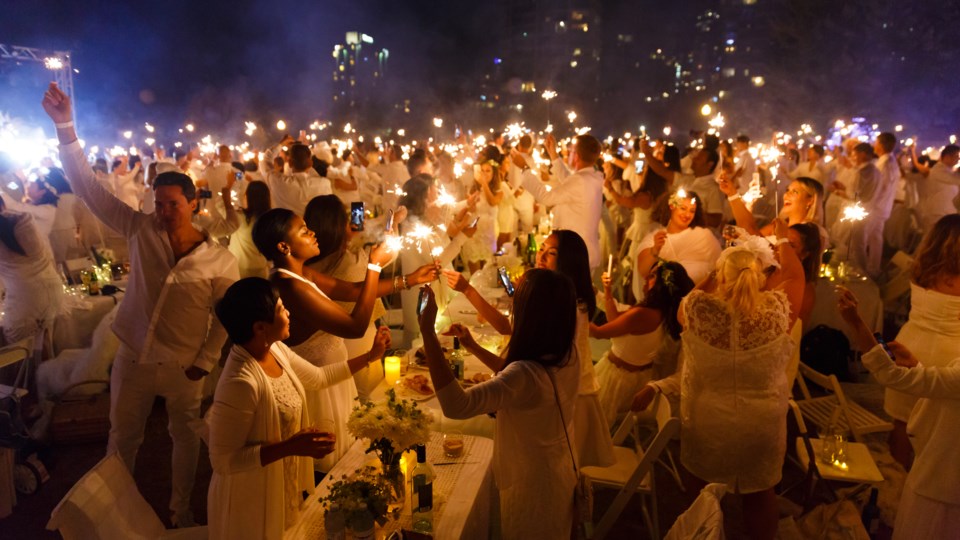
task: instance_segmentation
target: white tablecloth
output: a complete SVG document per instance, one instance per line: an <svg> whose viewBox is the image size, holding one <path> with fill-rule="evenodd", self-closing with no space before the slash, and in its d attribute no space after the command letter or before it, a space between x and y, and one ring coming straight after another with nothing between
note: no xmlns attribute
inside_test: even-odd
<svg viewBox="0 0 960 540"><path fill-rule="evenodd" d="M820 278L816 283L816 298L809 322L804 328L804 334L822 324L843 331L853 344L853 334L849 326L840 315L837 303L836 285L841 284L850 290L857 298L859 302L859 312L867 326L876 332L882 331L883 321L883 307L878 286L872 280L843 282Z"/></svg>
<svg viewBox="0 0 960 540"><path fill-rule="evenodd" d="M488 539L491 519L491 510L496 502L491 466L493 447L493 442L484 438L464 436L464 453L460 458L452 459L444 457L442 449L442 433L434 432L427 446L427 460L432 463L457 463L448 465L435 465L433 523L434 527L433 537L439 539ZM318 501L329 493L330 486L344 474L349 475L362 466L376 462L375 455L363 453L367 445L365 441L357 441L317 487L316 492L306 501L300 520L285 533L285 538L292 540L325 538L323 508ZM383 527L377 527L377 539L399 528L413 529L408 496L398 521L390 521Z"/></svg>
<svg viewBox="0 0 960 540"><path fill-rule="evenodd" d="M65 349L83 349L91 346L93 334L100 322L119 302L124 294L118 291L114 296L86 296L75 306L66 313L60 315L56 318L53 328L53 335L52 342L55 356ZM64 299L68 305L72 304L71 299Z"/></svg>

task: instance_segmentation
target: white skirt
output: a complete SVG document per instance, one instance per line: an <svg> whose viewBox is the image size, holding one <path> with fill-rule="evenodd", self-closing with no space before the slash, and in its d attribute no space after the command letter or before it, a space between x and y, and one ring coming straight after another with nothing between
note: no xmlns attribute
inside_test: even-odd
<svg viewBox="0 0 960 540"><path fill-rule="evenodd" d="M893 540L932 539L960 539L960 506L931 499L918 494L913 489L908 481L904 486L898 510L893 533Z"/></svg>
<svg viewBox="0 0 960 540"><path fill-rule="evenodd" d="M629 411L634 395L653 379L654 369L648 369L640 371L628 371L617 366L610 362L608 358L609 353L605 353L604 357L598 362L595 369L600 388L597 400L608 423L608 427L612 429L619 417Z"/></svg>

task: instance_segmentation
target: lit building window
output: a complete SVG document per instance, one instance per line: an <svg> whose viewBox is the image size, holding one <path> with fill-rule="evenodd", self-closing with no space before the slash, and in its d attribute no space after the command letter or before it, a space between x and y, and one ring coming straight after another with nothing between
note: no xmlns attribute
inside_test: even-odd
<svg viewBox="0 0 960 540"><path fill-rule="evenodd" d="M764 77L760 76L756 76L751 79L752 80L752 84L756 87L760 87L764 86L765 82L765 81Z"/></svg>
<svg viewBox="0 0 960 540"><path fill-rule="evenodd" d="M531 81L527 81L529 82L523 82L521 85L521 92L528 93L532 92L536 92L535 83Z"/></svg>
<svg viewBox="0 0 960 540"><path fill-rule="evenodd" d="M580 56L582 53L580 48L575 48L573 52L573 56Z"/></svg>
<svg viewBox="0 0 960 540"><path fill-rule="evenodd" d="M724 68L722 72L723 76L726 77L734 77L737 71L733 68Z"/></svg>

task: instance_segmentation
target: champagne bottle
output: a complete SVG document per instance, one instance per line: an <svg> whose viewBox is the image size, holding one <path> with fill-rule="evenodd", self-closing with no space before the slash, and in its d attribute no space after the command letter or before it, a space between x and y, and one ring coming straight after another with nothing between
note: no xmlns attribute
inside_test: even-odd
<svg viewBox="0 0 960 540"><path fill-rule="evenodd" d="M413 494L411 506L412 510L413 526L414 531L428 533L432 531L432 513L433 499L432 486L435 475L432 467L426 460L426 445L418 445L416 449L417 457L417 464L412 471L413 481Z"/></svg>
<svg viewBox="0 0 960 540"><path fill-rule="evenodd" d="M534 233L528 233L528 240L526 252L526 260L527 264L531 267L535 267L537 260L537 255L538 251Z"/></svg>
<svg viewBox="0 0 960 540"><path fill-rule="evenodd" d="M464 380L464 360L462 351L460 345L459 339L455 336L453 339L453 348L450 359L451 368L456 379L461 382Z"/></svg>

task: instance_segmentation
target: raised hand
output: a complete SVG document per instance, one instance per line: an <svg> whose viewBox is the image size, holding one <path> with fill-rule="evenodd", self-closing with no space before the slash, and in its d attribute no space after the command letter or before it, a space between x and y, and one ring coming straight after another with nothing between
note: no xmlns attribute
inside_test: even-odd
<svg viewBox="0 0 960 540"><path fill-rule="evenodd" d="M435 295L431 287L425 285L421 288L422 294L426 295L427 302L425 307L419 317L419 325L422 334L427 335L435 334L435 324L438 311Z"/></svg>
<svg viewBox="0 0 960 540"><path fill-rule="evenodd" d="M446 278L448 286L458 292L465 292L469 284L468 282L461 273L453 270L442 270L441 272Z"/></svg>
<svg viewBox="0 0 960 540"><path fill-rule="evenodd" d="M667 233L665 229L662 229L654 234L654 243L652 248L652 252L654 256L659 256L661 250L665 244L667 237Z"/></svg>
<svg viewBox="0 0 960 540"><path fill-rule="evenodd" d="M51 119L56 123L65 123L72 120L72 107L70 99L54 82L51 82L44 94L42 102L42 107Z"/></svg>
<svg viewBox="0 0 960 540"><path fill-rule="evenodd" d="M455 323L443 333L444 335L456 337L464 347L472 347L477 343L467 327L459 323Z"/></svg>
<svg viewBox="0 0 960 540"><path fill-rule="evenodd" d="M385 352L391 345L391 335L389 327L385 325L378 327L370 353L370 361L379 360L384 356Z"/></svg>
<svg viewBox="0 0 960 540"><path fill-rule="evenodd" d="M406 277L409 285L418 285L428 283L434 281L439 277L440 269L438 263L431 262L420 267Z"/></svg>

